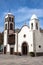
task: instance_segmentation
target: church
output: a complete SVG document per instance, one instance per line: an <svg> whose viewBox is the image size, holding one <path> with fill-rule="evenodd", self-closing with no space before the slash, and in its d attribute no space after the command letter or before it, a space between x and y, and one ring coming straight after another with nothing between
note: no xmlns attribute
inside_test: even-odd
<svg viewBox="0 0 43 65"><path fill-rule="evenodd" d="M39 20L37 16L35 14L31 16L33 17L30 18L29 25L24 24L20 30L16 30L15 27L15 17L16 16L12 15L12 13L8 13L5 17L4 28L4 54L10 53L8 54L15 54L20 53L22 55L29 55L30 52L34 52L36 56L37 55L43 55L43 30L41 29L40 28Z"/></svg>

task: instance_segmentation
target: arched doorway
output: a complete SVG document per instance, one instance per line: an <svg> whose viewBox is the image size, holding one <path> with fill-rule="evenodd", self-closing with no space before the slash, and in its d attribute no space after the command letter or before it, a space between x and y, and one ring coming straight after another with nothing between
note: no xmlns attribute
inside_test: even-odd
<svg viewBox="0 0 43 65"><path fill-rule="evenodd" d="M22 45L22 53L23 55L27 55L28 51L28 46L26 42L25 41Z"/></svg>
<svg viewBox="0 0 43 65"><path fill-rule="evenodd" d="M14 54L14 48L10 48L10 54Z"/></svg>

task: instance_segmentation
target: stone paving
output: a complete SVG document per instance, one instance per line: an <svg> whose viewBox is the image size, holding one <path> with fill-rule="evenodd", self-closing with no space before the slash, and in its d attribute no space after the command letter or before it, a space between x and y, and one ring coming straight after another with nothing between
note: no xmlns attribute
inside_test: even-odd
<svg viewBox="0 0 43 65"><path fill-rule="evenodd" d="M43 65L43 56L37 57L24 56L20 56L12 55L6 55L2 54L4 55L0 55L0 65Z"/></svg>

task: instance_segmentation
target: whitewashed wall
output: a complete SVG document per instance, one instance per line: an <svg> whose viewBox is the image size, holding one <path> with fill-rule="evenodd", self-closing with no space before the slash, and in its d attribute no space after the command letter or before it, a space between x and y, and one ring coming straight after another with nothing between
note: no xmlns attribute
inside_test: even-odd
<svg viewBox="0 0 43 65"><path fill-rule="evenodd" d="M7 45L8 41L7 40L7 31L8 30L4 31L4 46Z"/></svg>
<svg viewBox="0 0 43 65"><path fill-rule="evenodd" d="M7 44L7 52L10 52L10 46L11 45Z"/></svg>
<svg viewBox="0 0 43 65"><path fill-rule="evenodd" d="M22 43L25 42L28 44L28 52L30 52L34 51L33 48L33 33L29 28L28 26L26 26L22 27L22 28L18 35L18 52L22 52ZM26 34L26 38L24 38L24 34ZM32 46L31 47L31 45L32 45Z"/></svg>
<svg viewBox="0 0 43 65"><path fill-rule="evenodd" d="M43 52L43 33L42 33L39 31L35 31L35 42L36 48L36 52ZM41 48L39 48L39 45L41 45Z"/></svg>
<svg viewBox="0 0 43 65"><path fill-rule="evenodd" d="M15 33L15 43L14 48L14 52L17 52L17 33Z"/></svg>

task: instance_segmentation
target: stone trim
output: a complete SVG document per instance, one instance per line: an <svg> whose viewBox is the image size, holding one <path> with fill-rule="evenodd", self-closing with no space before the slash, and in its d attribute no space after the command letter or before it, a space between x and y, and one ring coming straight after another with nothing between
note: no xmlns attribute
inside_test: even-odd
<svg viewBox="0 0 43 65"><path fill-rule="evenodd" d="M43 52L36 52L36 56L43 56Z"/></svg>

